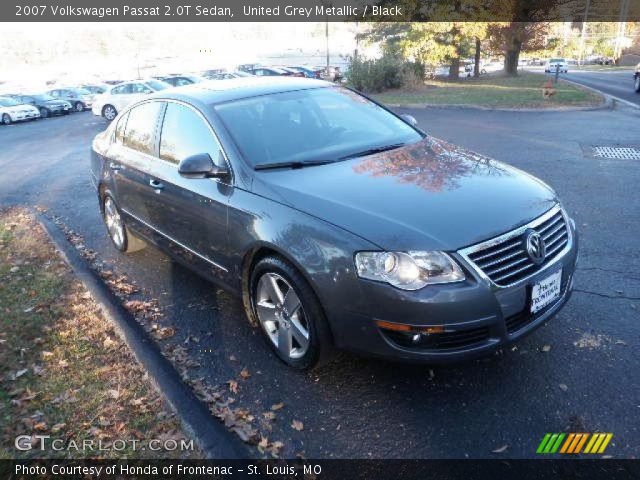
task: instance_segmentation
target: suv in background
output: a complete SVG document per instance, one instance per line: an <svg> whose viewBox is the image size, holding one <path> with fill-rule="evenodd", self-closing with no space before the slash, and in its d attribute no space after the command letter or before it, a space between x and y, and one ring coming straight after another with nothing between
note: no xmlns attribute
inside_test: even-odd
<svg viewBox="0 0 640 480"><path fill-rule="evenodd" d="M564 58L550 58L545 64L545 73L555 73L557 69L562 73L568 73L568 61Z"/></svg>

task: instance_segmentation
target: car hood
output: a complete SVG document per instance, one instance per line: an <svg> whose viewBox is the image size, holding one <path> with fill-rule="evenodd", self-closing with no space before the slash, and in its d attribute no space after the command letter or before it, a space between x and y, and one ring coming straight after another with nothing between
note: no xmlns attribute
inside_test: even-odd
<svg viewBox="0 0 640 480"><path fill-rule="evenodd" d="M327 165L297 169L268 170L257 172L253 188L254 192L331 223L362 237L386 250L455 250L504 233L530 221L550 209L557 201L555 193L541 181L522 171L432 137L426 137L419 142L396 150Z"/></svg>
<svg viewBox="0 0 640 480"><path fill-rule="evenodd" d="M40 103L43 105L53 107L64 106L68 104L68 102L60 100L48 100Z"/></svg>

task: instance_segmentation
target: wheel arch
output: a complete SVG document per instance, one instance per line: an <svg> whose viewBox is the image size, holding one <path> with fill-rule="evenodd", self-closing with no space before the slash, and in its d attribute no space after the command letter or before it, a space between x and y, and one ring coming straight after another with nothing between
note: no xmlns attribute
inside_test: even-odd
<svg viewBox="0 0 640 480"><path fill-rule="evenodd" d="M250 293L250 279L253 266L263 258L270 256L277 256L289 263L303 276L312 291L318 300L323 313L327 319L326 311L323 302L308 273L305 268L290 255L275 245L267 242L258 242L246 251L241 262L241 283L242 299L243 305L248 314L249 319L252 325L258 325L255 316L251 302ZM330 320L326 322L328 326L332 341L334 335Z"/></svg>

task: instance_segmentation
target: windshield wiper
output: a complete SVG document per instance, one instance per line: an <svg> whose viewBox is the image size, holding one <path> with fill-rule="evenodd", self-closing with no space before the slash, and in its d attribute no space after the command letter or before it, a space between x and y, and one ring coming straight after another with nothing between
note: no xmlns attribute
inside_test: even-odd
<svg viewBox="0 0 640 480"><path fill-rule="evenodd" d="M387 151L397 149L402 147L406 145L405 143L398 143L396 144L392 144L368 149L341 157L340 156L340 160L344 160L359 157L366 156Z"/></svg>
<svg viewBox="0 0 640 480"><path fill-rule="evenodd" d="M293 169L302 168L308 166L315 166L327 164L335 162L332 160L308 160L306 161L291 161L287 162L267 163L259 164L254 166L254 170L263 170L283 168L289 168Z"/></svg>

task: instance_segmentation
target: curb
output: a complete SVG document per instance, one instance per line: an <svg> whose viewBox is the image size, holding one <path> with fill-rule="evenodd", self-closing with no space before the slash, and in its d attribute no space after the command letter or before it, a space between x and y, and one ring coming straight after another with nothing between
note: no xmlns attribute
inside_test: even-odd
<svg viewBox="0 0 640 480"><path fill-rule="evenodd" d="M587 86L571 80L563 79L565 81L572 84L589 90L597 93L604 96L607 102L611 102L611 103L615 108L615 102L618 102L630 107L637 109L640 109L640 106L631 102L609 94L593 87Z"/></svg>
<svg viewBox="0 0 640 480"><path fill-rule="evenodd" d="M458 104L454 105L438 104L384 104L390 108L428 109L459 110L475 110L486 111L509 112L521 112L530 113L534 112L538 113L557 112L594 111L613 109L614 105L613 100L610 96L598 91L596 92L604 96L604 101L601 105L593 106L589 106L537 108L499 108L489 107L472 104ZM584 87L583 85L575 84L578 86Z"/></svg>
<svg viewBox="0 0 640 480"><path fill-rule="evenodd" d="M212 417L206 405L199 400L184 382L173 366L163 355L155 342L129 312L124 307L118 297L113 294L97 275L86 263L59 228L50 220L38 212L32 212L65 260L88 291L107 319L113 323L116 331L133 353L138 362L142 365L153 382L179 418L183 427L188 434L193 437L207 459L245 459L250 457L248 449L218 421Z"/></svg>

